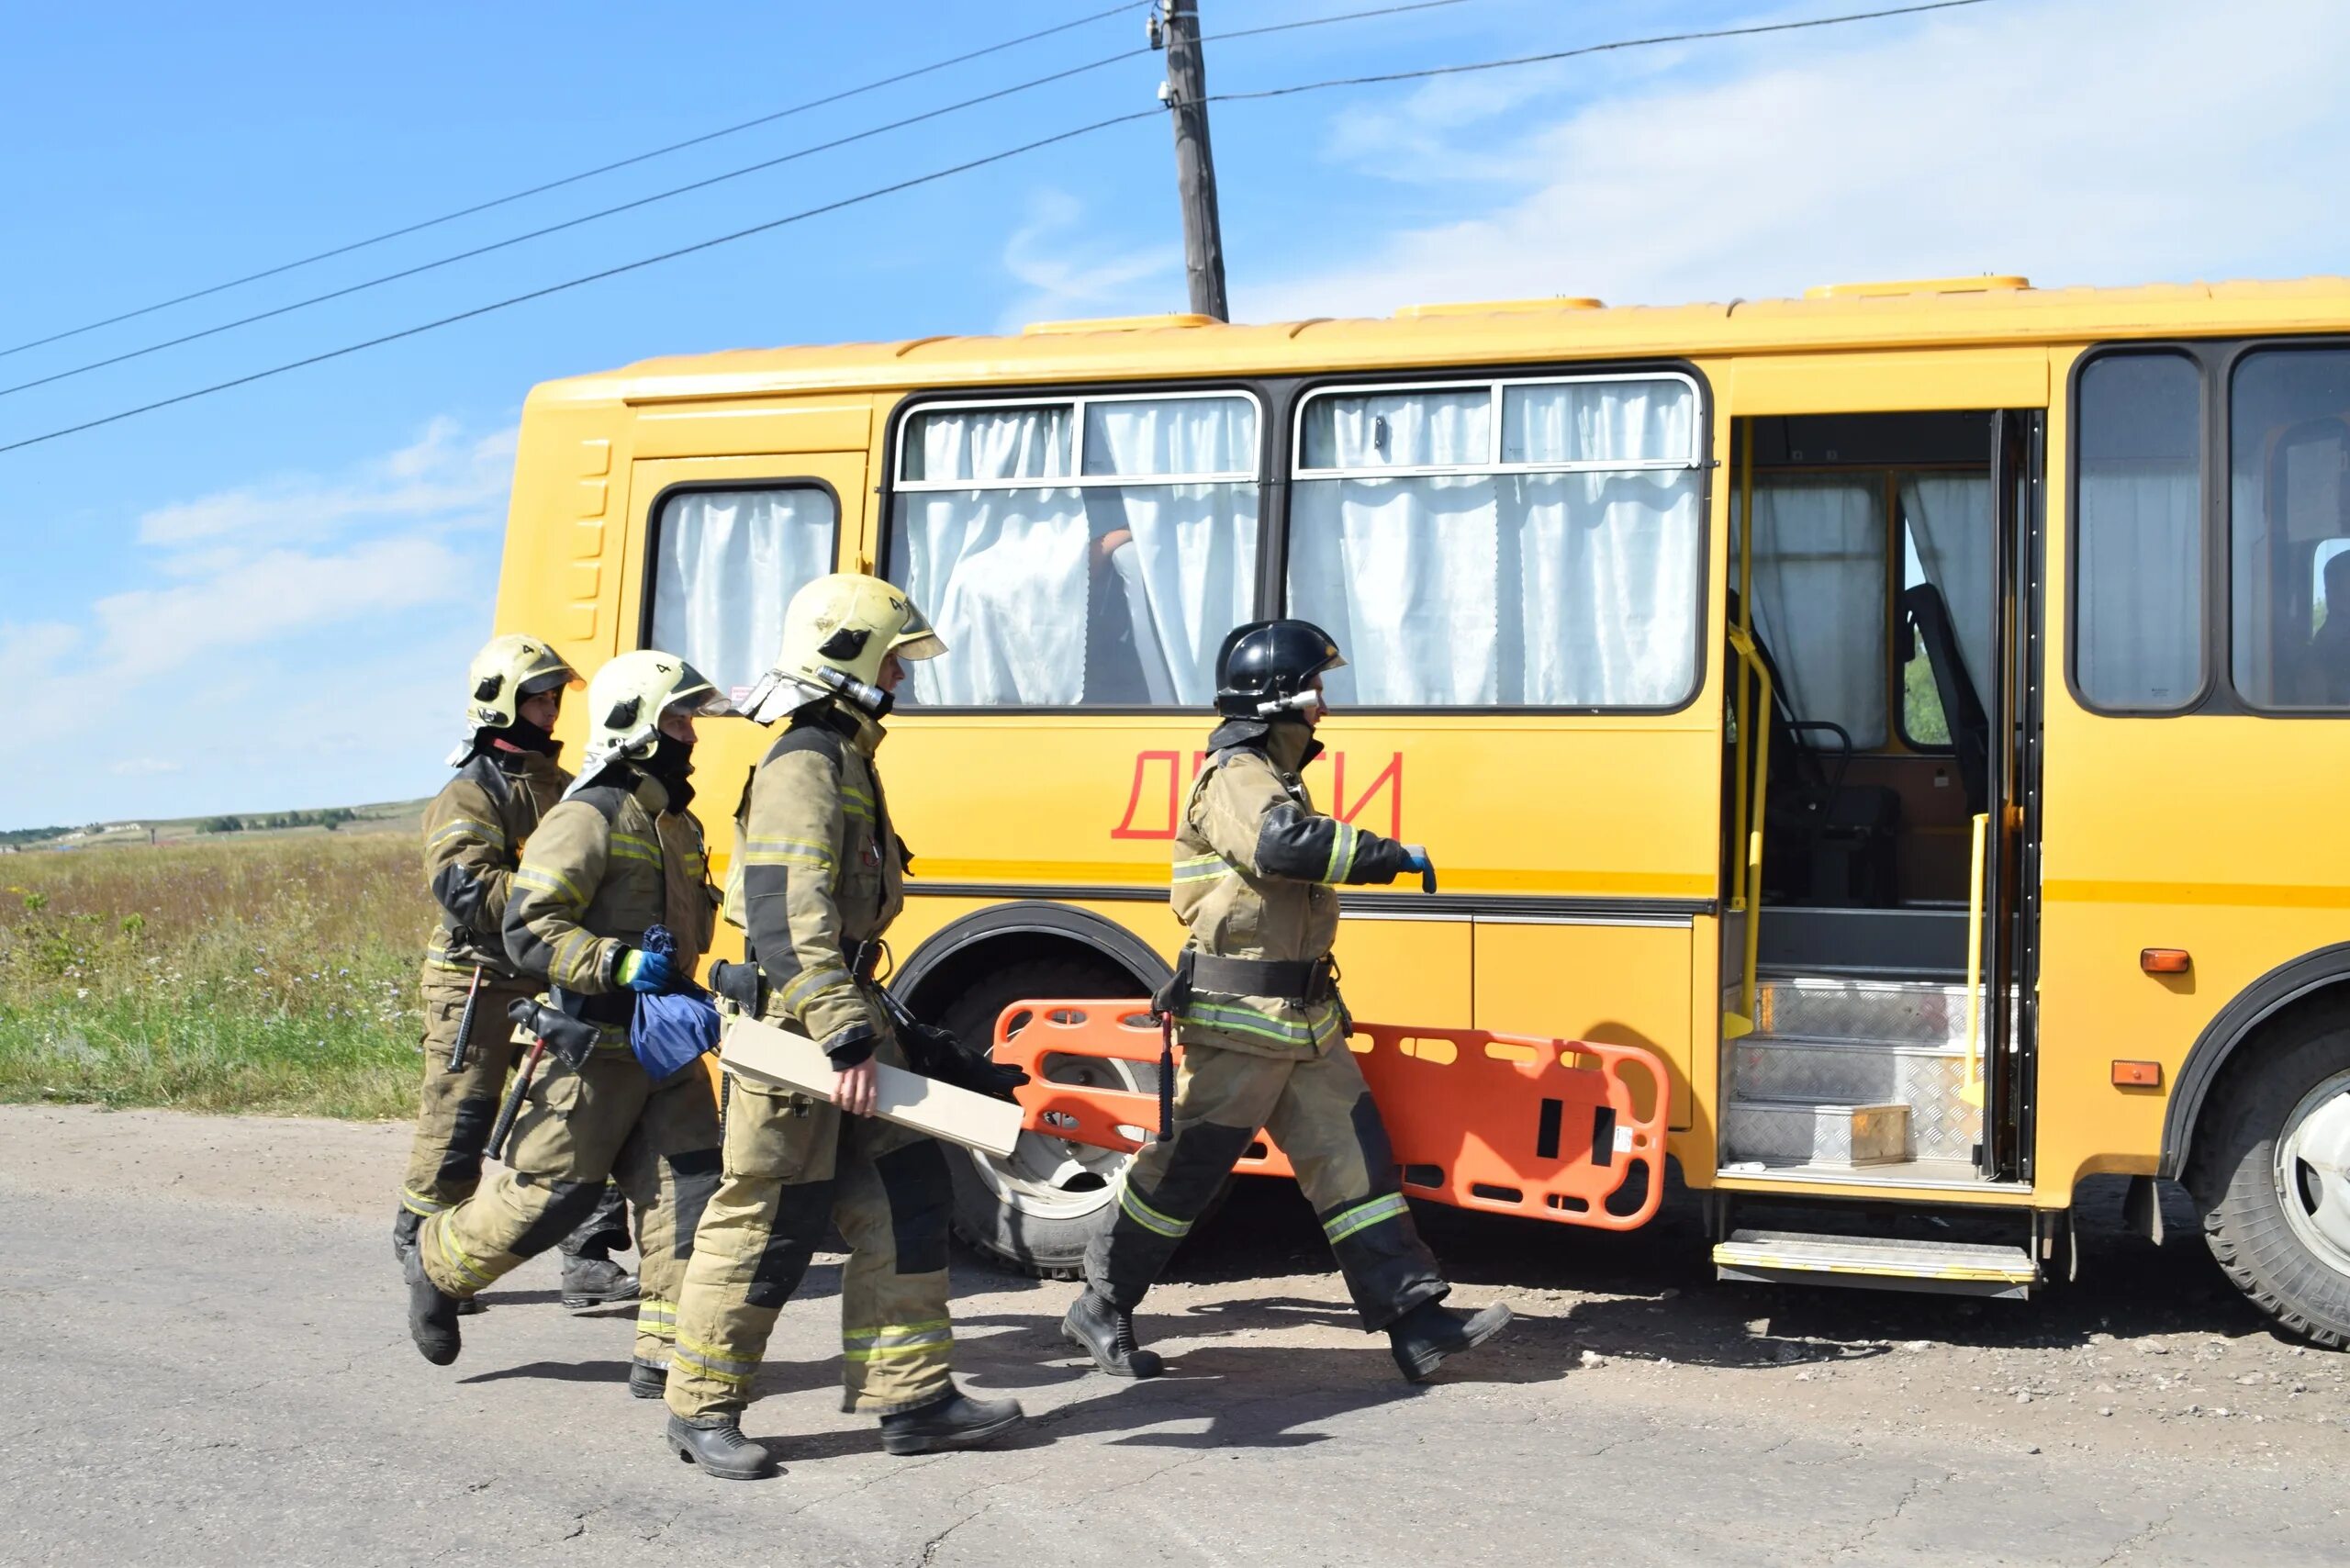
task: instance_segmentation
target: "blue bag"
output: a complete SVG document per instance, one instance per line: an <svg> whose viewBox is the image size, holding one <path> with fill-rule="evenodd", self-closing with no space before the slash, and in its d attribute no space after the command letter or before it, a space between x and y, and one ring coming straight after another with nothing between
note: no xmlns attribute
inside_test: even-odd
<svg viewBox="0 0 2350 1568"><path fill-rule="evenodd" d="M660 1082L719 1046L721 1020L709 994L688 982L683 990L636 996L630 1029L631 1049L651 1079ZM674 958L675 938L665 926L655 925L644 932L643 949Z"/></svg>

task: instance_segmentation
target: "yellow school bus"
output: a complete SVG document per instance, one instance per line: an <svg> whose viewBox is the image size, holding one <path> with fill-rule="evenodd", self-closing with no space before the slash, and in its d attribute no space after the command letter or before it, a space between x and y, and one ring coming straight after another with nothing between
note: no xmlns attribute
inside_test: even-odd
<svg viewBox="0 0 2350 1568"><path fill-rule="evenodd" d="M2350 616L2329 614L2350 557L2350 279L2050 291L1988 277L1821 286L1798 298L1623 309L1570 297L1409 308L1390 318L1233 326L1181 316L1041 324L1021 334L710 353L540 386L523 420L497 623L549 638L581 666L655 644L744 689L775 655L784 602L812 573L871 569L908 588L954 650L914 672L882 756L894 813L915 857L892 986L919 1013L979 1040L1022 999L1145 995L1181 937L1167 904L1169 839L1208 729L1214 652L1237 621L1299 614L1329 628L1347 653L1309 784L1342 817L1431 847L1443 890L1348 890L1337 955L1359 1018L1641 1047L1666 1065L1672 1161L1707 1206L1724 1277L2020 1294L2074 1268L2068 1215L2085 1177L2125 1175L2136 1219L2158 1228L2155 1178L2186 1182L2227 1273L2288 1327L2337 1347L2350 1338ZM1125 1157L1036 1132L1009 1159L958 1169L957 1229L984 1250L1043 1272L1070 1270ZM717 847L761 736L733 720L705 726L699 801ZM1523 1103L1467 1109L1460 1136L1506 1156L1532 1133ZM1135 1087L1143 1065L1073 1061Z"/></svg>

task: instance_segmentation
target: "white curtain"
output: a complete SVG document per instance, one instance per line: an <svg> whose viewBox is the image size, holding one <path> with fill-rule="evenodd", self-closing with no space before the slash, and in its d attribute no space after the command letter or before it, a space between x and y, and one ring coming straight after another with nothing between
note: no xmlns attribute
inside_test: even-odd
<svg viewBox="0 0 2350 1568"><path fill-rule="evenodd" d="M1254 472L1258 447L1255 406L1244 398L1206 398L1094 402L1087 407L1083 462L1088 476L1134 478L1131 484L899 494L893 573L937 626L951 653L914 667L917 701L950 705L1068 706L1086 702L1206 704L1214 695L1213 658L1225 633L1250 612L1257 551L1258 487L1250 482L1175 483L1175 475ZM987 409L923 416L923 470L932 479L1012 480L1068 472L1059 441L1068 409ZM1119 614L1131 624L1131 638L1089 636L1090 620Z"/></svg>
<svg viewBox="0 0 2350 1568"><path fill-rule="evenodd" d="M674 494L662 507L655 574L651 644L687 659L725 691L742 696L772 662L781 645L783 613L793 592L815 577L834 569L835 519L834 501L822 489L802 487L748 491L693 490Z"/></svg>
<svg viewBox="0 0 2350 1568"><path fill-rule="evenodd" d="M1684 698L1695 677L1700 521L1696 471L1668 470L1299 480L1294 488L1289 561L1290 608L1334 634L1350 663L1326 678L1334 701L1382 706L1667 706ZM1689 455L1696 411L1694 396L1680 383L1621 383L1505 388L1503 437L1510 462L1673 461ZM1325 398L1308 406L1304 466L1371 468L1406 465L1483 466L1492 460L1492 394L1483 388Z"/></svg>
<svg viewBox="0 0 2350 1568"><path fill-rule="evenodd" d="M2076 562L2075 673L2082 693L2099 707L2165 710L2183 705L2201 685L2201 474L2196 462L2156 459L2093 459L2083 454L2078 487L2078 556Z"/></svg>
<svg viewBox="0 0 2350 1568"><path fill-rule="evenodd" d="M1995 633L1991 487L1987 476L1913 475L1900 479L1900 502L1927 580L1940 590L1951 617L1964 665L1979 700L1988 702Z"/></svg>
<svg viewBox="0 0 2350 1568"><path fill-rule="evenodd" d="M1072 705L1081 699L1085 664L1090 543L1082 492L1072 487L902 493L897 506L897 579L930 620L949 648L946 655L912 665L917 701L936 705Z"/></svg>
<svg viewBox="0 0 2350 1568"><path fill-rule="evenodd" d="M1799 720L1835 722L1848 732L1856 751L1879 746L1886 741L1886 529L1881 480L1870 476L1793 476L1758 481L1754 487L1753 622L1785 686L1787 706Z"/></svg>

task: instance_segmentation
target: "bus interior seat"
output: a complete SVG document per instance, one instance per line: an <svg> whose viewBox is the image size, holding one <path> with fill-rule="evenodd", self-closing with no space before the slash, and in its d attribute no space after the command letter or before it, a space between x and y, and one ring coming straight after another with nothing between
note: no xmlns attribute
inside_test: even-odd
<svg viewBox="0 0 2350 1568"><path fill-rule="evenodd" d="M1758 633L1753 641L1759 659L1772 678L1773 697L1767 727L1771 762L1763 810L1765 896L1772 902L1834 907L1892 907L1897 902L1897 845L1901 814L1898 792L1886 786L1849 784L1844 778L1852 752L1850 735L1840 724L1802 719L1786 701L1786 688L1770 650ZM1729 590L1729 618L1734 624L1739 615L1738 594ZM1818 745L1813 736L1830 736L1833 750Z"/></svg>
<svg viewBox="0 0 2350 1568"><path fill-rule="evenodd" d="M1912 635L1921 639L1950 734L1954 759L1971 814L1981 815L1988 810L1989 721L1963 662L1946 603L1939 588L1929 582L1916 584L1901 593L1898 603L1904 627Z"/></svg>

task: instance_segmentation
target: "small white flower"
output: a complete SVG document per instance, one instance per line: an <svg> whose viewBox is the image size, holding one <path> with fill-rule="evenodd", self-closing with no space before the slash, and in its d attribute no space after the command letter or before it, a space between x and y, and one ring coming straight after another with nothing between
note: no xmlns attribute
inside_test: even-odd
<svg viewBox="0 0 2350 1568"><path fill-rule="evenodd" d="M77 988L75 993L77 1000L86 1000L91 993L87 988Z"/></svg>

